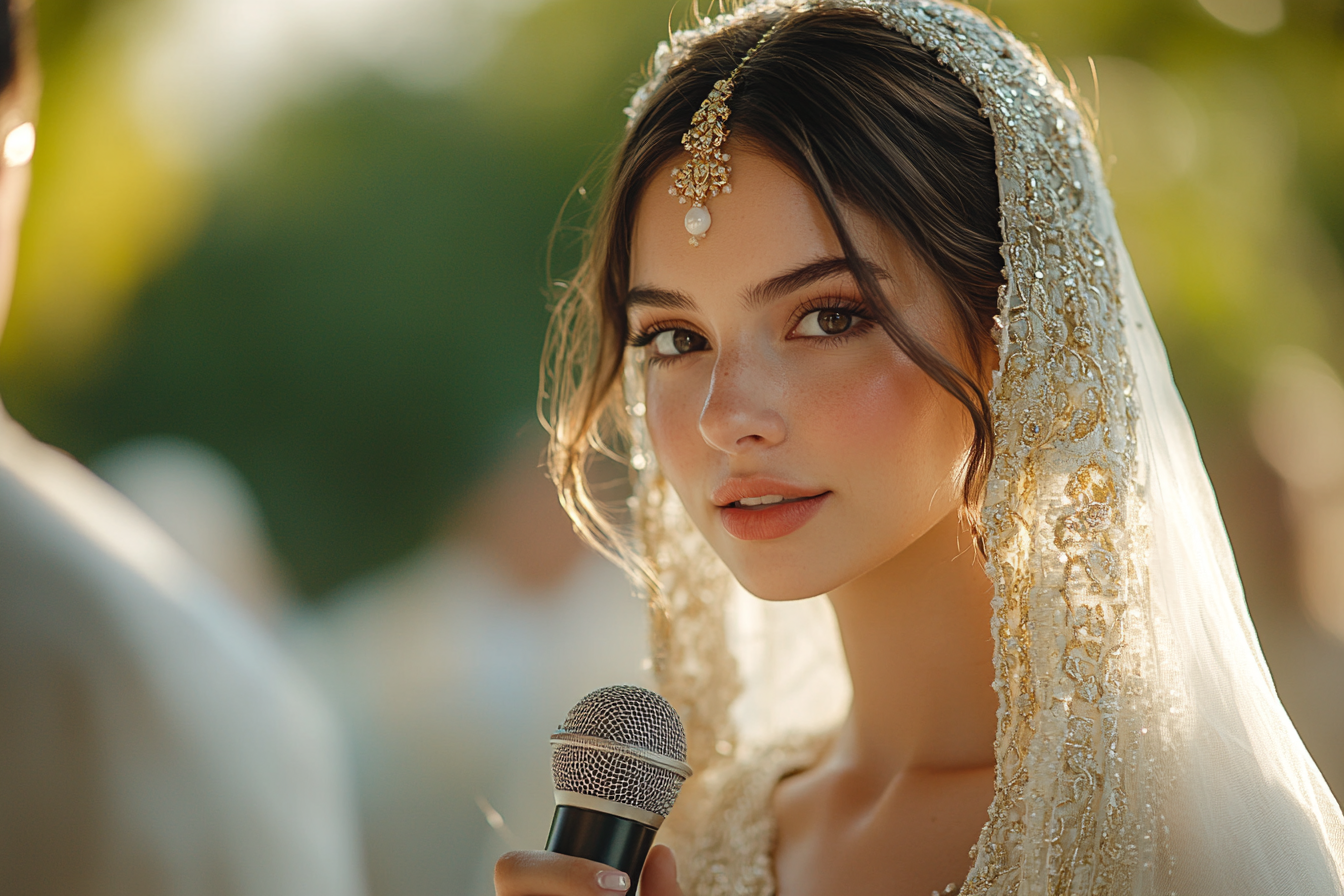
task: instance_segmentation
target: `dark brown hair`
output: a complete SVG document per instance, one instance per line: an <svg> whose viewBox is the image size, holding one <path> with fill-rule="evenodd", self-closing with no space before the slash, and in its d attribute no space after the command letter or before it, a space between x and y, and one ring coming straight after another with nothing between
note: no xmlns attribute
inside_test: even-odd
<svg viewBox="0 0 1344 896"><path fill-rule="evenodd" d="M932 56L864 9L823 9L788 14L736 79L729 144L748 145L775 158L812 189L834 229L861 294L895 344L967 409L975 431L963 473L963 509L975 522L993 448L984 359L992 354L992 329L1002 277L998 193L993 136L975 95ZM703 38L665 77L617 149L581 268L553 314L543 375L543 411L552 433L550 468L564 504L581 532L599 548L633 566L637 561L588 487L584 470L595 451L620 456L626 421L619 388L628 327L626 313L632 230L637 206L647 184L662 180L683 153L680 141L696 109L718 80L726 77L776 20L758 16ZM942 355L905 325L860 257L841 216L844 209L858 211L891 228L932 271L945 292L973 369L968 370Z"/></svg>

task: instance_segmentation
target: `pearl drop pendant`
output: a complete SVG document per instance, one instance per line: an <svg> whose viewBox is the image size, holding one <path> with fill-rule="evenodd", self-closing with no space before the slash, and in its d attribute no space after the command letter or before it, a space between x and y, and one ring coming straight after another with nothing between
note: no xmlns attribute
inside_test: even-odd
<svg viewBox="0 0 1344 896"><path fill-rule="evenodd" d="M692 238L692 245L698 245L697 238L703 236L709 229L711 222L711 218L707 209L699 205L689 208L684 219L685 228Z"/></svg>

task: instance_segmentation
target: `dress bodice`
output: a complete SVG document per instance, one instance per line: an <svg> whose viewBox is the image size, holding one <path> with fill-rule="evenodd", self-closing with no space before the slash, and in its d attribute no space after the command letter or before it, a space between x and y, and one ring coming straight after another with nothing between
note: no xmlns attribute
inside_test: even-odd
<svg viewBox="0 0 1344 896"><path fill-rule="evenodd" d="M776 889L773 860L776 826L772 803L773 791L781 779L813 765L830 739L828 735L790 738L723 767L707 785L711 790L702 824L693 836L686 838L690 845L690 854L684 857L680 877L686 896L774 896Z"/></svg>
<svg viewBox="0 0 1344 896"><path fill-rule="evenodd" d="M723 768L708 785L712 788L699 829L689 840L690 853L682 858L681 883L687 896L775 896L774 855L776 824L772 803L774 789L783 778L814 766L831 739L832 732L788 739ZM937 896L956 896L962 887L954 885L948 889L932 892Z"/></svg>

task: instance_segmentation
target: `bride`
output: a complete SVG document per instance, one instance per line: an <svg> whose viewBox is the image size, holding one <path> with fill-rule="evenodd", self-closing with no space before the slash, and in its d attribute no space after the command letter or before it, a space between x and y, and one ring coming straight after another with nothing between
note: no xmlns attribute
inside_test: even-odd
<svg viewBox="0 0 1344 896"><path fill-rule="evenodd" d="M644 579L655 611L654 664L663 691L685 718L696 774L669 822L666 840L650 854L640 888L650 896L892 894L1344 894L1344 818L1281 707L1257 645L1220 517L1162 347L1122 244L1085 119L1049 68L1013 37L972 9L935 0L766 1L679 32L656 52L652 79L635 96L582 270L554 319L548 370L553 472L564 503L583 533ZM733 581L769 603L827 595L839 627L852 698L837 726L796 711L790 735L752 738L751 719L799 705L760 684L771 668L748 657L786 654L814 632L734 624ZM522 851L502 858L495 876L499 896L593 894L626 890L624 874L568 856ZM590 491L586 465L600 451L619 452L635 472L634 532L624 531ZM804 682L835 672L825 658L803 661Z"/></svg>

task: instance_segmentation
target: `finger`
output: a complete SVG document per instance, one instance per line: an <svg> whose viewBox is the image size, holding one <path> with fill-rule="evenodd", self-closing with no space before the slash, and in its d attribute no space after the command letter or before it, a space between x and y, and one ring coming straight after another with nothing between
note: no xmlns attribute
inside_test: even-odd
<svg viewBox="0 0 1344 896"><path fill-rule="evenodd" d="M651 849L641 874L639 889L640 896L684 896L677 880L676 860L673 851L665 845L659 844Z"/></svg>
<svg viewBox="0 0 1344 896"><path fill-rule="evenodd" d="M628 875L600 863L550 852L534 851L512 851L501 857L495 867L495 887L497 896L617 896L626 892L631 884Z"/></svg>

